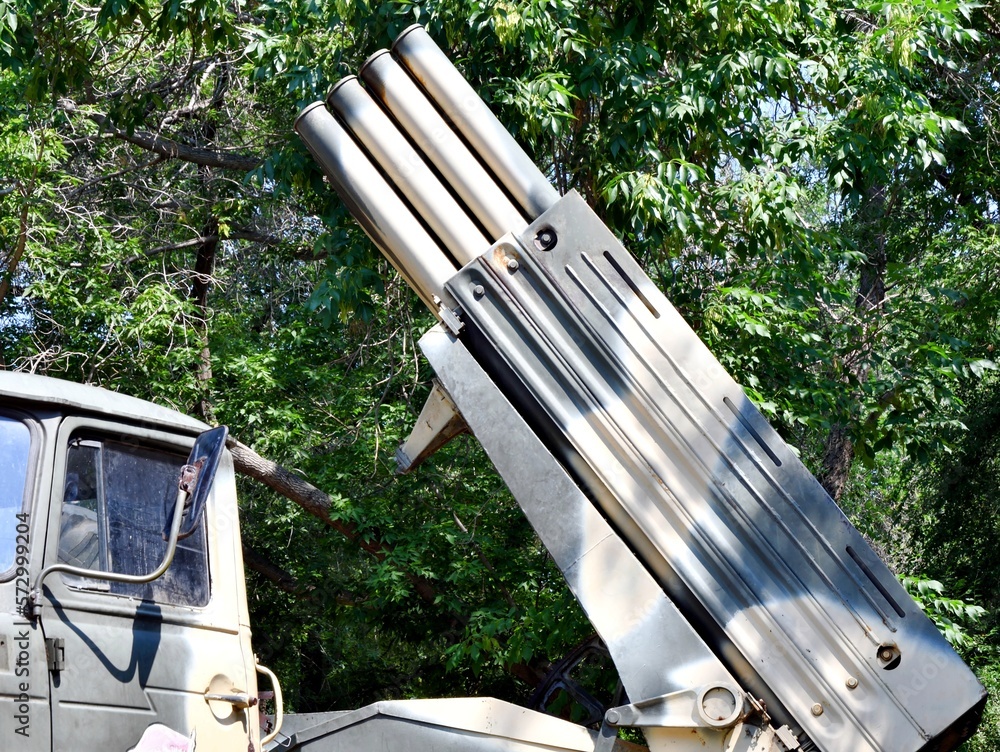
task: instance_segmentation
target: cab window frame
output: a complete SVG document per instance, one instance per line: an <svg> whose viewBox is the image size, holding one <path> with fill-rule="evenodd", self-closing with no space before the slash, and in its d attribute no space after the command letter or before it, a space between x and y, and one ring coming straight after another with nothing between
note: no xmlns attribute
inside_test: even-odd
<svg viewBox="0 0 1000 752"><path fill-rule="evenodd" d="M66 487L69 481L71 448L76 444L95 446L103 444L122 445L147 453L170 455L176 459L177 475L197 437L193 434L176 434L157 429L110 422L83 416L67 416L62 422L58 431L51 500L50 544L54 552L49 557L53 563L61 560L63 509L67 506ZM196 601L165 596L156 590L156 581L139 586L124 587L99 579L61 575L60 585L77 594L155 603L157 607L199 611L206 609L213 599L209 529L204 516L199 523L198 533L182 543L187 544L200 539L200 550L196 552L200 559L199 587L203 587L204 597ZM114 570L114 562L108 550L112 536L108 528L106 500L100 502L99 539L101 554L93 569L95 573ZM165 578L179 563L176 557ZM149 571L159 563L154 561Z"/></svg>

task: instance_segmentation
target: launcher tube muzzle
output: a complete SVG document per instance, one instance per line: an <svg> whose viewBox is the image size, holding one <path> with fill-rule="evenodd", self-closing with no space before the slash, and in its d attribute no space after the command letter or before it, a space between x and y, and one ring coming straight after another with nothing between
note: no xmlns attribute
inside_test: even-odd
<svg viewBox="0 0 1000 752"><path fill-rule="evenodd" d="M494 115L468 82L421 26L415 25L402 32L393 43L392 51L420 84L429 97L450 120L475 152L479 155L523 210L531 222L559 200L559 194L531 159Z"/></svg>
<svg viewBox="0 0 1000 752"><path fill-rule="evenodd" d="M466 213L378 104L361 85L357 77L349 76L339 82L329 94L326 102L377 163L383 172L424 220L453 258L462 266L487 250L491 243Z"/></svg>
<svg viewBox="0 0 1000 752"><path fill-rule="evenodd" d="M295 122L295 129L323 169L330 183L369 236L430 309L437 315L436 297L452 308L454 302L443 286L456 270L455 266L344 128L320 101L304 109Z"/></svg>

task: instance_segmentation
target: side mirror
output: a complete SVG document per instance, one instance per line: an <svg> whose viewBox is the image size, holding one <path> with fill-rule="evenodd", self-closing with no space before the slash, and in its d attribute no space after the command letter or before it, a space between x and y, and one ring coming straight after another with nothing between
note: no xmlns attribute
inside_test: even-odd
<svg viewBox="0 0 1000 752"><path fill-rule="evenodd" d="M186 494L183 517L177 540L183 539L194 533L201 517L218 468L219 461L225 446L228 433L227 426L220 426L204 432L198 437L191 451L186 464L182 467L177 487ZM165 513L166 527L164 531L164 540L169 538L169 529L174 512L175 500L172 504L168 503Z"/></svg>

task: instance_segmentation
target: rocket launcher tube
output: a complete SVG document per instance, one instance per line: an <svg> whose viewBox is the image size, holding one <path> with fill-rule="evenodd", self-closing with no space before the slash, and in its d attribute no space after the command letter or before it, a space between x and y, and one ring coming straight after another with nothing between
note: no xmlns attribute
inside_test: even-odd
<svg viewBox="0 0 1000 752"><path fill-rule="evenodd" d="M558 201L559 194L462 75L422 27L415 25L402 32L393 43L393 52L476 152L500 180L504 188L520 205L532 221Z"/></svg>
<svg viewBox="0 0 1000 752"><path fill-rule="evenodd" d="M436 109L405 70L393 60L387 50L371 56L362 67L360 76L371 93L381 101L399 125L434 166L489 234L492 242L509 232L519 232L527 226L527 220Z"/></svg>
<svg viewBox="0 0 1000 752"><path fill-rule="evenodd" d="M461 267L486 251L491 244L378 104L364 89L355 75L341 80L328 95L327 103L378 164L384 173L414 208Z"/></svg>
<svg viewBox="0 0 1000 752"><path fill-rule="evenodd" d="M444 284L457 271L453 264L348 133L320 101L302 110L295 123L295 129L323 169L331 184L368 235L433 313L438 314L436 297L452 308L455 302L444 289Z"/></svg>

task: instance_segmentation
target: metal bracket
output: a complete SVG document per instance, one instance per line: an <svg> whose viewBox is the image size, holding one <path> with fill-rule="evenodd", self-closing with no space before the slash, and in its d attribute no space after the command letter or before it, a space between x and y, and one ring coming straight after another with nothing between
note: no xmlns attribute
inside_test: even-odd
<svg viewBox="0 0 1000 752"><path fill-rule="evenodd" d="M438 309L437 311L439 319L454 336L458 336L464 328L464 323L459 316L457 312L449 308L438 296L434 296L433 300Z"/></svg>
<svg viewBox="0 0 1000 752"><path fill-rule="evenodd" d="M35 587L29 591L24 603L23 610L20 614L25 618L35 622L42 614L41 593L40 587Z"/></svg>
<svg viewBox="0 0 1000 752"><path fill-rule="evenodd" d="M436 378L433 382L433 388L409 436L396 452L397 472L403 474L409 472L456 436L469 430L463 418L449 395Z"/></svg>
<svg viewBox="0 0 1000 752"><path fill-rule="evenodd" d="M605 722L613 726L625 726L679 728L706 728L723 729L731 727L748 717L753 711L753 706L744 692L732 685L718 683L682 690L626 705L609 709L605 715Z"/></svg>
<svg viewBox="0 0 1000 752"><path fill-rule="evenodd" d="M786 725L774 730L774 734L779 741L790 751L799 750L801 746L798 740L788 726Z"/></svg>
<svg viewBox="0 0 1000 752"><path fill-rule="evenodd" d="M604 721L601 725L595 745L594 752L613 752L618 738L618 728Z"/></svg>

